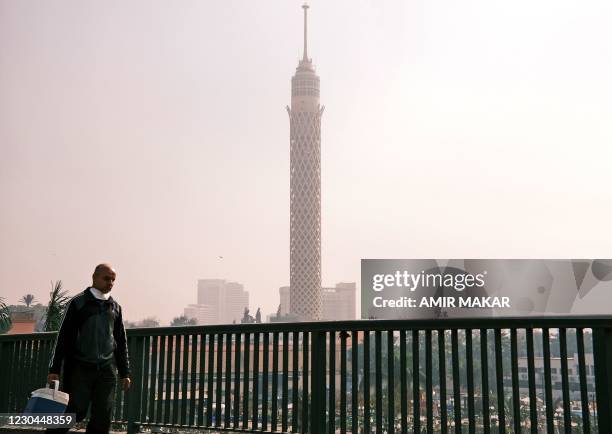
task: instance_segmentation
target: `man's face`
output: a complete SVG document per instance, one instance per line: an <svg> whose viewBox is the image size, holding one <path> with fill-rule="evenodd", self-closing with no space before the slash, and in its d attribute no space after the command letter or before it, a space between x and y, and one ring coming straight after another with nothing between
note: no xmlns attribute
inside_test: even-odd
<svg viewBox="0 0 612 434"><path fill-rule="evenodd" d="M111 269L102 269L93 275L93 286L97 289L104 293L107 293L111 291L115 281L116 277L116 273Z"/></svg>

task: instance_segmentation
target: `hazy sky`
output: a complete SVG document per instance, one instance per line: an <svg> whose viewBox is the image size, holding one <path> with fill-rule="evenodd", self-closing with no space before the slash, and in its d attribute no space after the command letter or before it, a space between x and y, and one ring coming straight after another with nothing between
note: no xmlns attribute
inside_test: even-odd
<svg viewBox="0 0 612 434"><path fill-rule="evenodd" d="M46 302L51 280L61 279L73 295L89 284L94 265L107 260L117 267L118 279L114 293L131 321L154 315L167 322L196 300L197 278L225 278L243 283L251 295L251 309L261 306L265 315L277 309L279 287L289 283L289 120L284 106L290 103L290 80L302 52L302 12L299 1L36 1L0 0L0 295L12 303L29 291ZM326 107L322 122L322 272L324 285L359 280L360 258L477 257L612 257L612 182L612 1L490 0L339 1L311 1L309 53L321 78L321 101Z"/></svg>

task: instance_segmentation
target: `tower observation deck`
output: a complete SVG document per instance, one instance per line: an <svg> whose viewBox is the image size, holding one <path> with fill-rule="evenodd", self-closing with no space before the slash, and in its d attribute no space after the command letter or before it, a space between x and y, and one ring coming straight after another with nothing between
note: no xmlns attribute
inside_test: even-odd
<svg viewBox="0 0 612 434"><path fill-rule="evenodd" d="M287 107L290 120L290 313L302 320L319 320L321 313L321 135L321 118L324 108L319 104L320 88L320 81L307 51L307 14L309 6L304 3L304 40L303 57L299 62L296 72L291 81L291 107Z"/></svg>

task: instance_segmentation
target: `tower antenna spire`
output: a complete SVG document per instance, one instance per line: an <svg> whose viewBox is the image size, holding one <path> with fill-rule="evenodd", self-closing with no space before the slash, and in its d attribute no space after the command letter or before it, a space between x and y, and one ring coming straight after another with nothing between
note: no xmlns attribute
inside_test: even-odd
<svg viewBox="0 0 612 434"><path fill-rule="evenodd" d="M301 6L304 10L304 44L303 57L303 61L307 62L308 61L307 50L307 11L309 7L309 6L306 2Z"/></svg>

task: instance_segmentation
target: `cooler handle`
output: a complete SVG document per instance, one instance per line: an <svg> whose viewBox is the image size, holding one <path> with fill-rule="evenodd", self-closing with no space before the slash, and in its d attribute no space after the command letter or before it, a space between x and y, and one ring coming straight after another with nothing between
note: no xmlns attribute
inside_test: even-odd
<svg viewBox="0 0 612 434"><path fill-rule="evenodd" d="M53 380L53 399L55 399L55 395L59 388L59 381L57 380Z"/></svg>

